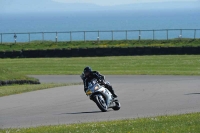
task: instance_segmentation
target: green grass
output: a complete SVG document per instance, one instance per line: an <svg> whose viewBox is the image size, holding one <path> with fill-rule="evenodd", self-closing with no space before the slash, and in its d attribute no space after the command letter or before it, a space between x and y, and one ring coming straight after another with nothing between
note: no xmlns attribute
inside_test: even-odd
<svg viewBox="0 0 200 133"><path fill-rule="evenodd" d="M72 83L68 84L60 83L48 83L50 84L46 84L32 85L17 85L5 86L1 86L0 89L0 97L5 96L11 95L14 94L19 94L21 93L33 91L45 89L57 87L64 86L78 85L82 83Z"/></svg>
<svg viewBox="0 0 200 133"><path fill-rule="evenodd" d="M28 80L37 81L37 79L25 76L26 75L21 74L17 71L13 71L4 66L1 66L1 61L0 64L0 79L1 81L14 80Z"/></svg>
<svg viewBox="0 0 200 133"><path fill-rule="evenodd" d="M0 128L0 133L14 133L18 132L23 133L73 133L77 132L82 133L105 133L103 132L112 133L199 133L200 131L200 113L193 113L189 114L180 115L168 116L163 116L147 118L143 118L126 120L113 121L101 122L86 123L80 124L65 125L51 126L44 126L33 128L11 129L7 129L1 130Z"/></svg>
<svg viewBox="0 0 200 133"><path fill-rule="evenodd" d="M186 39L182 38L184 39L162 40L140 40L142 41L136 40L131 40L125 41L127 40L111 41L101 41L97 43L96 41L88 41L86 42L82 41L64 42L60 42L56 43L51 41L43 41L45 42L39 41L34 41L30 43L16 43L18 44L10 43L5 43L2 45L0 45L0 51L23 50L22 49L26 50L47 49L53 49L72 48L89 48L104 47L102 48L111 47L173 47L190 46L195 47L200 46L200 39Z"/></svg>
<svg viewBox="0 0 200 133"><path fill-rule="evenodd" d="M85 66L91 66L95 70L97 70L106 75L164 75L200 75L200 55L168 55L164 56L131 56L109 57L94 57L80 58L82 57L76 58L45 58L23 59L0 59L0 66L7 68L15 72L18 72L24 75L52 75L58 74L59 75L72 75L81 74Z"/></svg>

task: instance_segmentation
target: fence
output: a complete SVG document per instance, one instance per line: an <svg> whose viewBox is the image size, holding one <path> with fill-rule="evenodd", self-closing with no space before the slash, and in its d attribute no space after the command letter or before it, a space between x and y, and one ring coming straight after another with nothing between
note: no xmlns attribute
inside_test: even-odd
<svg viewBox="0 0 200 133"><path fill-rule="evenodd" d="M0 33L1 44L11 42L17 43L18 42L23 42L40 41L56 41L54 42L63 41L93 41L98 40L96 41L105 40L143 40L147 39L154 40L166 40L178 38L180 39L183 38L197 39L200 38L200 29L160 29L158 30L120 30L100 31L77 31L57 32L39 32L19 33Z"/></svg>

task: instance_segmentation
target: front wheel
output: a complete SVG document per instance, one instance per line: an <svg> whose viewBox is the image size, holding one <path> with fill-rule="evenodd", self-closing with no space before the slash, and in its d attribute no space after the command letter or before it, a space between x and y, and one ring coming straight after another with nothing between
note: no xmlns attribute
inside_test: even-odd
<svg viewBox="0 0 200 133"><path fill-rule="evenodd" d="M94 101L97 105L98 107L102 112L106 112L107 110L107 105L103 96L99 94L100 95L96 95L94 98Z"/></svg>

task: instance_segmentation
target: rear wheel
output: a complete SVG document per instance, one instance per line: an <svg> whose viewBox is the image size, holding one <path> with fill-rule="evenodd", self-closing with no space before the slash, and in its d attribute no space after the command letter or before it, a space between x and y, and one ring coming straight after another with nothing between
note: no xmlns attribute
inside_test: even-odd
<svg viewBox="0 0 200 133"><path fill-rule="evenodd" d="M120 109L121 107L120 103L118 102L120 101L115 101L116 106L112 108L112 109L116 111Z"/></svg>
<svg viewBox="0 0 200 133"><path fill-rule="evenodd" d="M94 98L94 101L97 105L98 107L102 112L106 112L107 110L107 105L103 96L99 94L100 95L96 95Z"/></svg>

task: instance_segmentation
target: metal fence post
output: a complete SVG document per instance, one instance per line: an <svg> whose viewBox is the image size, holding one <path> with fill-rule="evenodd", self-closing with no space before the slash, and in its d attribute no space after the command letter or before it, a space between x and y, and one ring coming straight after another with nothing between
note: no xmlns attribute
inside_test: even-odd
<svg viewBox="0 0 200 133"><path fill-rule="evenodd" d="M3 41L2 40L2 32L1 35L1 45Z"/></svg>
<svg viewBox="0 0 200 133"><path fill-rule="evenodd" d="M29 38L29 44L30 42L30 33L28 34Z"/></svg>
<svg viewBox="0 0 200 133"><path fill-rule="evenodd" d="M56 31L56 35L55 40L57 44L58 38L58 33Z"/></svg>
<svg viewBox="0 0 200 133"><path fill-rule="evenodd" d="M128 39L128 31L126 29L126 42Z"/></svg>
<svg viewBox="0 0 200 133"><path fill-rule="evenodd" d="M155 31L153 29L153 40L155 40Z"/></svg>
<svg viewBox="0 0 200 133"><path fill-rule="evenodd" d="M167 41L168 39L168 30L166 30L167 32Z"/></svg>
<svg viewBox="0 0 200 133"><path fill-rule="evenodd" d="M196 39L196 28L194 31L194 39Z"/></svg>
<svg viewBox="0 0 200 133"><path fill-rule="evenodd" d="M180 29L180 33L179 38L182 39L182 29Z"/></svg>
<svg viewBox="0 0 200 133"><path fill-rule="evenodd" d="M42 32L42 40L44 43L44 32Z"/></svg>
<svg viewBox="0 0 200 133"><path fill-rule="evenodd" d="M84 30L84 42L86 42L86 34Z"/></svg>
<svg viewBox="0 0 200 133"><path fill-rule="evenodd" d="M141 40L141 31L139 29L139 40Z"/></svg>
<svg viewBox="0 0 200 133"><path fill-rule="evenodd" d="M85 43L87 40L86 36L87 32L91 32L98 35L97 38L98 41L100 41L100 36L101 32L111 32L111 39L108 38L108 40L110 40L114 41L114 32L123 33L119 35L121 35L125 34L125 37L126 41L133 38L129 38L128 36L130 31L132 33L133 31L137 33L138 32L139 32L138 39L139 41L146 38L142 38L142 32L152 32L152 39L154 40L158 39L158 40L163 38L158 36L156 36L156 33L160 31L163 32L167 31L166 32L166 39L169 40L173 38L170 35L170 31L177 31L181 34L176 33L178 37L180 40L184 38L183 37L184 32L192 31L193 32L194 30L193 36L189 37L190 39L194 39L198 38L198 31L200 31L200 29L161 29L159 30L154 29L150 30L117 30L103 31L99 30L93 31L76 31L58 32L35 32L19 33L0 33L0 44L3 44L4 34L6 35L8 34L12 36L14 34L14 43L17 43L17 34L19 34L21 37L21 34L26 35L24 36L28 35L28 41L25 41L31 43L31 34L38 34L40 36L39 34L42 34L42 41L44 42L45 40L45 33L51 33L56 34L55 42L58 42L58 34L61 33L67 33L66 37L67 36L69 36L68 34L70 34L70 41L71 43L73 40L72 33L77 33L77 32L81 34L83 33L84 41ZM12 40L13 38L9 38L9 41L13 42ZM41 38L39 37L35 39L41 40ZM74 41L77 39L75 36ZM164 38L165 40L165 37ZM137 41L137 38L136 39Z"/></svg>
<svg viewBox="0 0 200 133"><path fill-rule="evenodd" d="M14 32L14 40L16 45L17 39L16 41L17 37L17 36Z"/></svg>
<svg viewBox="0 0 200 133"><path fill-rule="evenodd" d="M72 40L72 32L70 30L70 43Z"/></svg>
<svg viewBox="0 0 200 133"><path fill-rule="evenodd" d="M114 39L113 30L112 32L111 30L112 34L112 42Z"/></svg>

